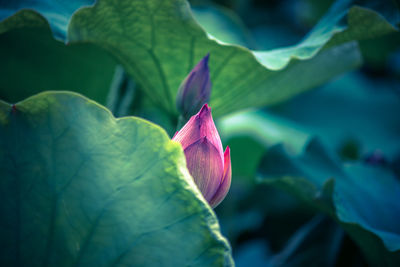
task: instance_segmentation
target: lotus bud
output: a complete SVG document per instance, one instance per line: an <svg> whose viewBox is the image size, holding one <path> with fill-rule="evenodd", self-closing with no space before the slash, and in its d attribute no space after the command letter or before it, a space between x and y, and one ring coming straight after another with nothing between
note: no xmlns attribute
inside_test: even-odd
<svg viewBox="0 0 400 267"><path fill-rule="evenodd" d="M207 54L192 70L185 79L184 79L179 88L176 101L178 110L182 115L186 119L195 114L203 105L209 101L211 88L211 84L209 71L208 64L209 54Z"/></svg>
<svg viewBox="0 0 400 267"><path fill-rule="evenodd" d="M222 144L218 133L212 118L210 107L206 103L197 114L191 117L189 121L184 125L182 129L175 134L172 140L179 142L182 146L184 151L187 163L187 167L195 182L205 198L214 209L225 197L230 187L231 181L231 171L230 150L228 146L224 153Z"/></svg>

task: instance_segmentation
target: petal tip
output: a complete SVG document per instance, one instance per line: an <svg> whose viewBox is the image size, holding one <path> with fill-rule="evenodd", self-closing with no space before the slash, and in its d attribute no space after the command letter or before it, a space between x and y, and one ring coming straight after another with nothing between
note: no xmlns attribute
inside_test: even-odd
<svg viewBox="0 0 400 267"><path fill-rule="evenodd" d="M210 55L209 51L204 57L202 60L205 64L208 64L209 59Z"/></svg>
<svg viewBox="0 0 400 267"><path fill-rule="evenodd" d="M230 148L231 147L227 146L224 153L224 156L230 156Z"/></svg>
<svg viewBox="0 0 400 267"><path fill-rule="evenodd" d="M205 103L199 112L198 115L200 117L207 115L211 112L211 109L207 103Z"/></svg>
<svg viewBox="0 0 400 267"><path fill-rule="evenodd" d="M201 59L195 66L192 70L193 71L201 71L201 73L206 74L208 74L209 70L208 69L209 53Z"/></svg>

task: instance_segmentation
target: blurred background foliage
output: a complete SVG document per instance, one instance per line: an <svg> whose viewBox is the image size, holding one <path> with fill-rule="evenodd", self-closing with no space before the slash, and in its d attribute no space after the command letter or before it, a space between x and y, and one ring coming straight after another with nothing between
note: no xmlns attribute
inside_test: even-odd
<svg viewBox="0 0 400 267"><path fill-rule="evenodd" d="M304 185L296 178L305 177L305 182L319 180L322 187L331 177L340 182L349 180L339 178L332 173L322 174L330 168L312 161L306 172L292 174L291 169L298 170L302 164L290 162L304 151L313 137L317 136L331 154L336 158L340 174L345 168L358 169L353 175L356 184L342 186L352 198L360 198L359 202L349 199L343 200L347 203L359 203L358 210L371 209L364 216L376 219L376 228L385 221L391 221L391 231L397 233L397 245L399 241L399 206L400 126L400 79L399 73L400 34L396 33L358 42L364 62L359 69L342 75L319 87L295 97L286 102L263 109L246 111L226 116L218 121L224 141L232 148L233 183L231 191L226 200L216 210L225 233L229 238L233 247L235 261L238 266L247 266L250 261L255 266L364 266L368 264L374 266L399 265L399 257L385 254L376 255L379 249L363 242L369 242L354 229L350 229L334 214L340 207L325 209L314 196L324 192L309 192L308 184ZM210 33L227 42L246 46L253 49L274 49L295 44L301 40L328 10L334 1L239 1L192 1L195 16ZM387 174L397 191L389 189L386 183L382 192L376 193L378 185L373 185L376 179L378 184L384 179ZM398 9L394 8L385 13L397 25L399 17ZM284 159L276 154L276 144L284 145L278 150L287 153ZM385 206L390 210L386 219L379 212L379 208ZM388 7L390 3L383 1L368 7ZM368 195L363 195L365 185L375 187ZM224 23L217 22L220 15L225 17ZM324 153L318 153L315 158L319 159ZM297 175L293 180L287 178L291 175ZM367 200L375 192L375 199ZM261 176L264 183L258 184ZM379 206L379 201L388 202ZM233 28L235 33L229 36ZM344 195L335 191L335 195ZM313 172L314 178L308 171Z"/></svg>
<svg viewBox="0 0 400 267"><path fill-rule="evenodd" d="M226 107L223 96L230 88L216 86L219 93L212 96L211 104L215 101L218 118L216 122L225 146L231 146L233 175L230 193L216 210L223 232L229 239L237 266L281 266L400 266L400 111L400 35L397 29L400 20L398 0L388 1L357 1L353 4L379 12L394 28L379 36L354 38L349 40L359 40L350 51L355 52L353 60L340 71L336 71L317 83L309 82L309 91L301 90L277 101L268 102L268 84L259 90L266 100L254 106L230 100L229 104L237 102L238 108ZM133 115L143 117L160 125L171 135L176 131L177 115L155 102L145 85L126 67L128 63L107 48L92 41L65 45L52 37L67 38L57 30L46 28L19 28L7 31L0 27L0 73L0 98L12 103L44 90L75 90L106 106L117 116ZM294 46L302 41L335 2L330 0L218 0L212 1L194 0L190 2L194 17L211 38L217 38L220 42L234 44L253 50L270 50ZM294 87L303 74L301 68L295 72L297 76L284 76L282 89ZM334 60L346 62L346 53L333 54L329 57L339 56ZM328 68L332 66L323 60L313 69ZM175 85L188 72L185 70L171 83ZM241 86L251 93L253 83ZM320 46L328 47L333 41L329 38ZM235 81L239 83L246 75L242 73ZM220 54L211 52L211 61ZM342 23L332 29L342 30ZM215 46L205 43L205 50ZM374 30L366 27L366 33ZM362 62L357 59L361 52Z"/></svg>

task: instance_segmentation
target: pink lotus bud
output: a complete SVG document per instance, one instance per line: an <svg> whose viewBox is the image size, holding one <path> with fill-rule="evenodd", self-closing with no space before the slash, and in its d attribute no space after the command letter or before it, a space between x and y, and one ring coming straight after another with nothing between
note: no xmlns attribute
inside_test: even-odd
<svg viewBox="0 0 400 267"><path fill-rule="evenodd" d="M209 54L207 54L192 70L184 80L181 84L178 91L176 100L177 106L178 111L186 118L195 114L203 105L209 101L211 89L211 84L209 71L208 64Z"/></svg>
<svg viewBox="0 0 400 267"><path fill-rule="evenodd" d="M184 150L188 169L194 180L205 198L214 209L225 197L230 187L231 181L231 171L230 150L228 146L223 154L222 143L212 118L211 110L206 103L197 114L191 117L189 121L185 124L181 130L176 133L172 140L180 142Z"/></svg>

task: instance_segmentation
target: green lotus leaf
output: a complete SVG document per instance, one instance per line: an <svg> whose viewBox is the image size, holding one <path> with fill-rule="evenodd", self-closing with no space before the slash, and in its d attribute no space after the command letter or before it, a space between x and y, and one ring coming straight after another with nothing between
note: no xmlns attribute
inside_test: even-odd
<svg viewBox="0 0 400 267"><path fill-rule="evenodd" d="M180 145L172 141L160 127L139 118L131 117L116 119L105 108L77 94L65 92L45 92L13 105L0 102L0 225L1 246L0 265L5 266L201 266L233 265L229 245L220 232L216 217L197 189L185 166L185 158Z"/></svg>

